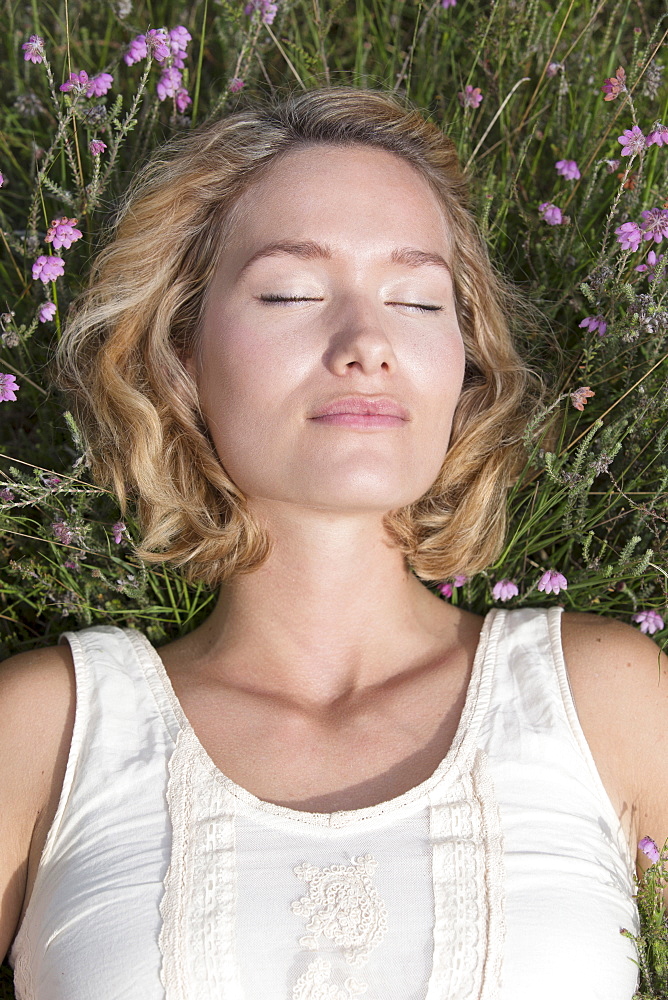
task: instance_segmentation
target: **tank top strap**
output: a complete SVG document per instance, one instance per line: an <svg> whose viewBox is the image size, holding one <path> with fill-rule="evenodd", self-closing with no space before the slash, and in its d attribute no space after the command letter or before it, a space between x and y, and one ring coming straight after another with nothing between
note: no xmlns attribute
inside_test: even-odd
<svg viewBox="0 0 668 1000"><path fill-rule="evenodd" d="M482 736L488 753L510 760L521 760L524 755L531 756L539 766L552 766L552 757L570 771L573 780L587 785L592 802L596 802L611 832L611 838L631 873L635 870L630 847L616 811L604 784L580 722L564 656L561 634L562 606L547 608L522 608L504 611L504 627L499 638L489 709ZM568 786L564 783L563 794L568 795Z"/></svg>

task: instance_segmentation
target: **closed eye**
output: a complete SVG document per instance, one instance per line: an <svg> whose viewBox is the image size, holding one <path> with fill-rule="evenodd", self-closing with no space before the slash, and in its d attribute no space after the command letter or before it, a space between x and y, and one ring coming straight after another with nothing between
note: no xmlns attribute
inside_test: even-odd
<svg viewBox="0 0 668 1000"><path fill-rule="evenodd" d="M305 297L285 297L274 295L260 296L260 301L271 303L280 303L310 301L323 301L320 299ZM391 302L390 305L400 305L408 308L412 308L421 311L440 311L444 308L441 306L435 306L396 302Z"/></svg>

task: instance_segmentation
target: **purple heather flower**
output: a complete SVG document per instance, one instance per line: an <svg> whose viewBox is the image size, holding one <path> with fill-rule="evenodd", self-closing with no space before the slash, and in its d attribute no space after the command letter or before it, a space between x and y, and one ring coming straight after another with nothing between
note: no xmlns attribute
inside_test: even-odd
<svg viewBox="0 0 668 1000"><path fill-rule="evenodd" d="M90 79L86 92L86 96L90 97L94 96L97 97L104 96L110 88L114 79L112 75L108 73L101 73Z"/></svg>
<svg viewBox="0 0 668 1000"><path fill-rule="evenodd" d="M453 585L456 588L463 586L469 580L468 576L460 574L456 574L454 578Z"/></svg>
<svg viewBox="0 0 668 1000"><path fill-rule="evenodd" d="M599 314L600 315L586 317L579 324L580 329L586 327L591 332L598 330L599 336L603 336L606 332L607 328L607 324L603 316Z"/></svg>
<svg viewBox="0 0 668 1000"><path fill-rule="evenodd" d="M646 836L639 841L638 845L638 849L644 853L649 858L652 863L657 863L660 859L660 853L656 844L652 838Z"/></svg>
<svg viewBox="0 0 668 1000"><path fill-rule="evenodd" d="M234 77L230 80L229 84L229 88L230 92L234 93L240 91L244 87L245 83L243 79Z"/></svg>
<svg viewBox="0 0 668 1000"><path fill-rule="evenodd" d="M555 166L557 169L557 173L566 178L567 181L580 181L580 172L577 163L573 160L557 160Z"/></svg>
<svg viewBox="0 0 668 1000"><path fill-rule="evenodd" d="M33 264L32 269L32 276L34 280L40 279L45 284L56 279L64 274L64 260L58 256L50 256L40 255Z"/></svg>
<svg viewBox="0 0 668 1000"><path fill-rule="evenodd" d="M1 188L4 184L4 176L0 171L0 186Z"/></svg>
<svg viewBox="0 0 668 1000"><path fill-rule="evenodd" d="M543 573L538 583L537 589L546 593L552 593L557 594L562 590L567 590L567 578L558 572L552 570L548 570Z"/></svg>
<svg viewBox="0 0 668 1000"><path fill-rule="evenodd" d="M638 125L635 125L630 129L625 130L623 134L617 138L622 145L621 156L625 156L638 154L646 148L646 144L645 137Z"/></svg>
<svg viewBox="0 0 668 1000"><path fill-rule="evenodd" d="M652 130L646 138L646 146L648 147L654 144L659 146L666 145L668 146L668 127L658 122L657 122Z"/></svg>
<svg viewBox="0 0 668 1000"><path fill-rule="evenodd" d="M652 635L664 628L664 618L656 611L651 609L649 610L641 611L632 616L632 620L640 625L640 631L646 634Z"/></svg>
<svg viewBox="0 0 668 1000"><path fill-rule="evenodd" d="M447 9L456 6L457 0L441 0L441 6L445 9Z"/></svg>
<svg viewBox="0 0 668 1000"><path fill-rule="evenodd" d="M117 521L112 527L112 533L114 540L115 544L120 544L123 535L126 531L126 525L121 521Z"/></svg>
<svg viewBox="0 0 668 1000"><path fill-rule="evenodd" d="M0 492L0 500L4 503L11 503L15 501L15 497L13 493L7 488L3 488Z"/></svg>
<svg viewBox="0 0 668 1000"><path fill-rule="evenodd" d="M552 203L548 202L544 202L539 205L539 212L543 220L550 225L557 225L563 222L562 210Z"/></svg>
<svg viewBox="0 0 668 1000"><path fill-rule="evenodd" d="M21 46L24 52L24 60L36 63L42 63L45 55L44 46L44 41L39 35L31 35L28 41Z"/></svg>
<svg viewBox="0 0 668 1000"><path fill-rule="evenodd" d="M251 0L246 5L244 9L244 14L251 16L256 10L260 11L261 20L267 24L273 23L278 8L276 4L270 3L266 0Z"/></svg>
<svg viewBox="0 0 668 1000"><path fill-rule="evenodd" d="M614 173L619 167L621 161L618 159L606 159L603 161L606 165L606 173L610 174Z"/></svg>
<svg viewBox="0 0 668 1000"><path fill-rule="evenodd" d="M595 392L588 386L584 386L574 390L570 395L572 404L578 411L583 411L588 399L595 396Z"/></svg>
<svg viewBox="0 0 668 1000"><path fill-rule="evenodd" d="M643 240L654 240L656 243L660 243L664 237L668 238L668 209L654 208L649 210L645 210L641 212L642 223L640 224L643 231Z"/></svg>
<svg viewBox="0 0 668 1000"><path fill-rule="evenodd" d="M146 35L146 39L147 50L151 52L154 58L159 64L170 58L171 53L170 38L165 28L158 29L150 29Z"/></svg>
<svg viewBox="0 0 668 1000"><path fill-rule="evenodd" d="M44 323L50 321L54 316L56 312L56 305L52 302L47 302L42 305L38 311L38 318L39 322Z"/></svg>
<svg viewBox="0 0 668 1000"><path fill-rule="evenodd" d="M581 175L578 167L576 161L572 160L559 160L555 165L558 173L563 177L570 180L575 180L580 179Z"/></svg>
<svg viewBox="0 0 668 1000"><path fill-rule="evenodd" d="M74 538L74 531L65 523L67 522L61 520L57 522L53 522L51 526L55 537L61 542L65 544L70 544Z"/></svg>
<svg viewBox="0 0 668 1000"><path fill-rule="evenodd" d="M127 66L129 66L147 57L148 51L146 39L146 35L140 34L133 39L129 44L128 50L123 58Z"/></svg>
<svg viewBox="0 0 668 1000"><path fill-rule="evenodd" d="M506 601L518 595L519 591L517 586L512 580L504 579L497 582L492 589L492 596L494 600Z"/></svg>
<svg viewBox="0 0 668 1000"><path fill-rule="evenodd" d="M182 114L191 103L192 105L192 99L185 88L181 87L175 94L175 103L178 112Z"/></svg>
<svg viewBox="0 0 668 1000"><path fill-rule="evenodd" d="M637 250L643 238L642 232L636 222L627 222L614 230L623 249Z"/></svg>
<svg viewBox="0 0 668 1000"><path fill-rule="evenodd" d="M471 85L466 85L464 91L458 93L458 98L463 108L469 107L474 109L478 108L483 99L483 96L480 88L475 88Z"/></svg>
<svg viewBox="0 0 668 1000"><path fill-rule="evenodd" d="M448 598L452 597L453 591L453 586L450 582L446 582L439 585L437 589L443 597Z"/></svg>
<svg viewBox="0 0 668 1000"><path fill-rule="evenodd" d="M164 69L156 87L157 93L160 100L163 101L168 97L175 97L177 90L181 89L182 79L182 75L180 70L175 67L169 67Z"/></svg>
<svg viewBox="0 0 668 1000"><path fill-rule="evenodd" d="M21 388L16 382L15 377L11 374L0 373L0 402L11 401L15 401L16 397L15 393Z"/></svg>
<svg viewBox="0 0 668 1000"><path fill-rule="evenodd" d="M92 139L89 144L89 150L93 156L97 156L101 154L108 146L102 141L98 139Z"/></svg>
<svg viewBox="0 0 668 1000"><path fill-rule="evenodd" d="M82 70L79 73L71 72L68 79L65 83L61 84L59 89L63 92L68 92L72 91L77 94L87 93L90 81L87 72Z"/></svg>
<svg viewBox="0 0 668 1000"><path fill-rule="evenodd" d="M647 277L648 281L656 280L656 270L660 263L664 258L664 254L657 256L654 250L650 250L647 255L646 262L635 267L636 272L647 272Z"/></svg>
<svg viewBox="0 0 668 1000"><path fill-rule="evenodd" d="M175 57L181 54L186 55L188 43L192 40L192 36L184 26L179 25L169 31L169 43L172 54Z"/></svg>
<svg viewBox="0 0 668 1000"><path fill-rule="evenodd" d="M551 78L555 76L561 68L563 70L563 64L559 62L551 61L548 65L546 69L546 75Z"/></svg>
<svg viewBox="0 0 668 1000"><path fill-rule="evenodd" d="M50 488L55 489L62 481L61 477L54 475L48 476L42 476L44 485Z"/></svg>
<svg viewBox="0 0 668 1000"><path fill-rule="evenodd" d="M70 248L72 244L82 237L82 233L79 229L74 228L78 220L74 218L70 219L65 217L52 220L45 237L45 242L52 243L55 249Z"/></svg>
<svg viewBox="0 0 668 1000"><path fill-rule="evenodd" d="M605 94L604 101L610 101L617 98L619 94L626 91L626 77L625 70L620 65L616 72L616 76L606 79L601 89Z"/></svg>

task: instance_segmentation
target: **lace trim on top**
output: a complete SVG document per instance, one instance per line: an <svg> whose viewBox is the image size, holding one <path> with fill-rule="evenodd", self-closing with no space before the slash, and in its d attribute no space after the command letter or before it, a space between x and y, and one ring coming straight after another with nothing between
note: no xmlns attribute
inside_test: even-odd
<svg viewBox="0 0 668 1000"><path fill-rule="evenodd" d="M385 802L363 808L325 813L296 810L261 799L227 777L214 763L198 739L177 698L170 680L157 650L142 632L131 629L124 630L148 676L158 674L173 718L164 718L169 730L175 734L177 745L183 732L189 734L189 747L211 779L225 788L228 792L251 808L295 823L338 828L364 820L377 818L426 798L429 792L449 774L453 775L470 767L480 724L487 708L491 691L491 675L498 637L502 629L506 611L502 609L493 609L486 614L480 635L462 713L457 730L449 750L432 775L408 791Z"/></svg>

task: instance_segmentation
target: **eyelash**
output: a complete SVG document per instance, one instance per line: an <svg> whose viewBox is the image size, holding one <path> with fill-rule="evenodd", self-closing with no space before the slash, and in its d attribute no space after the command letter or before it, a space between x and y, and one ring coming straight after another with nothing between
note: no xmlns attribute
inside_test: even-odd
<svg viewBox="0 0 668 1000"><path fill-rule="evenodd" d="M269 296L260 296L260 300L264 302L282 303L289 302L314 301L321 301L316 299L311 299L307 297L283 297L271 295ZM416 304L402 303L392 303L406 306L410 308L414 308L423 312L432 311L441 311L443 307L429 306L425 306Z"/></svg>

